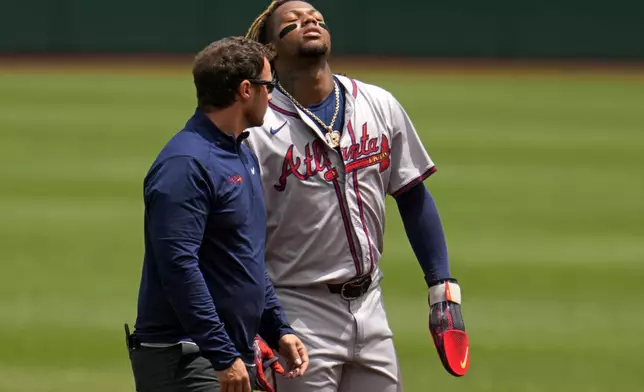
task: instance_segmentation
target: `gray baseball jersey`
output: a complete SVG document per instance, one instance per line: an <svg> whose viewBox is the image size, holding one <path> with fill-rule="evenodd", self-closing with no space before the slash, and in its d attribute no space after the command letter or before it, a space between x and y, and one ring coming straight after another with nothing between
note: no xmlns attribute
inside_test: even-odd
<svg viewBox="0 0 644 392"><path fill-rule="evenodd" d="M268 216L266 260L270 277L277 286L298 286L319 283L340 283L359 275L379 275L378 264L382 254L385 222L385 198L387 194L396 195L422 181L434 172L435 168L406 112L392 94L381 88L336 74L345 89L345 118L339 151L330 147L321 131L312 120L279 91L275 90L262 127L251 129L247 141L259 159Z"/></svg>

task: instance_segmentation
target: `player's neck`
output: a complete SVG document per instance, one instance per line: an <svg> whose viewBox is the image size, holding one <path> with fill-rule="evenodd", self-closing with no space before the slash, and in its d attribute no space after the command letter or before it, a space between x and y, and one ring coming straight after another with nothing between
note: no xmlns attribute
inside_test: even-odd
<svg viewBox="0 0 644 392"><path fill-rule="evenodd" d="M225 109L212 111L205 114L220 131L232 137L237 138L247 127L245 120L238 108L234 105Z"/></svg>
<svg viewBox="0 0 644 392"><path fill-rule="evenodd" d="M299 102L302 106L309 106L319 104L330 95L334 88L333 75L327 62L325 60L323 64L319 64L313 67L309 65L306 67L286 67L277 69L278 79L283 88Z"/></svg>

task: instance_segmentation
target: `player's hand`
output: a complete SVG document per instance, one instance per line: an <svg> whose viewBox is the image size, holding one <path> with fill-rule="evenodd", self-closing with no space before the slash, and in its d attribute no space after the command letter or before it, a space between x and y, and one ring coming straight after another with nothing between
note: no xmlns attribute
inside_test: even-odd
<svg viewBox="0 0 644 392"><path fill-rule="evenodd" d="M220 387L221 392L252 392L249 376L246 367L243 361L238 358L231 367L225 370L216 372Z"/></svg>
<svg viewBox="0 0 644 392"><path fill-rule="evenodd" d="M429 303L430 307L429 324L429 329L438 354L445 369L452 375L457 377L464 376L468 370L470 362L469 343L461 311L461 292L460 287L454 278L434 283L429 290Z"/></svg>
<svg viewBox="0 0 644 392"><path fill-rule="evenodd" d="M301 340L296 336L292 334L288 334L281 337L279 341L279 355L286 360L287 367L285 375L288 378L294 378L304 375L309 363L308 352Z"/></svg>

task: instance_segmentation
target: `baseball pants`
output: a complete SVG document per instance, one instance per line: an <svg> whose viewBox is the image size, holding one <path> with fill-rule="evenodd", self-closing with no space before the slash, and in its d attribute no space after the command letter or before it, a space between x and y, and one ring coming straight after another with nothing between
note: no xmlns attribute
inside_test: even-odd
<svg viewBox="0 0 644 392"><path fill-rule="evenodd" d="M402 386L392 332L389 327L379 284L374 282L367 293L354 300L345 300L338 294L331 293L325 285L308 288L276 288L277 296L284 308L289 321L308 349L310 360L309 368L304 376L293 380L277 377L277 392L402 392Z"/></svg>

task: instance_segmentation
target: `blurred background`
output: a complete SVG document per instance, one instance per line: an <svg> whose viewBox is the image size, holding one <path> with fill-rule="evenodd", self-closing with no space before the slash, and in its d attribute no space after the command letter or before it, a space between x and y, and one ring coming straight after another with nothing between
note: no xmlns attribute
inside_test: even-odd
<svg viewBox="0 0 644 392"><path fill-rule="evenodd" d="M427 288L406 238L394 201L389 199L383 268L386 304L395 335L406 392L441 390L495 392L644 391L644 286L644 3L633 0L595 1L568 0L532 2L463 0L459 2L330 0L313 2L325 15L333 37L333 70L388 89L400 100L412 118L439 171L426 182L437 201L447 235L453 274L463 285L463 311L471 342L471 368L466 378L454 379L442 369L427 330ZM193 55L212 41L228 35L242 35L269 1L158 1L6 0L0 3L0 382L0 391L134 391L122 328L124 322L133 323L142 257L142 178L161 147L184 124L196 105L190 70Z"/></svg>

